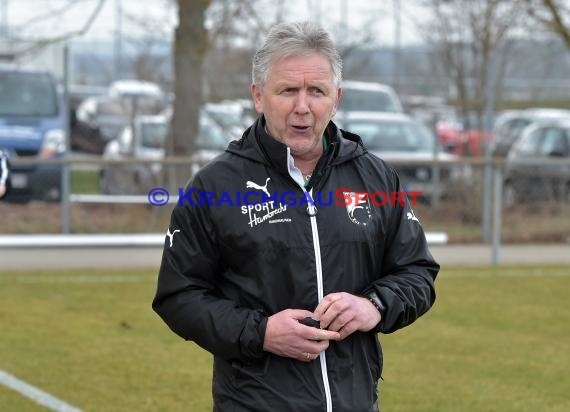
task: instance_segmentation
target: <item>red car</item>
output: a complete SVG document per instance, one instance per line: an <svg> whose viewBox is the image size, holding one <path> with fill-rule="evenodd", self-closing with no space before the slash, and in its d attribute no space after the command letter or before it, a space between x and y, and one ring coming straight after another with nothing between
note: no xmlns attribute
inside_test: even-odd
<svg viewBox="0 0 570 412"><path fill-rule="evenodd" d="M441 121L436 124L436 132L442 146L450 153L460 156L485 156L485 145L488 144L492 145L493 141L493 134L483 130L473 129L464 130L462 125L458 122Z"/></svg>

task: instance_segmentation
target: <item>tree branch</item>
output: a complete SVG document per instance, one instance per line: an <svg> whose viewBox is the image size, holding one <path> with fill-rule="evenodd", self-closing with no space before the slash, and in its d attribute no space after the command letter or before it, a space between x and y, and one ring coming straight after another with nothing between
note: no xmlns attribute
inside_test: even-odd
<svg viewBox="0 0 570 412"><path fill-rule="evenodd" d="M570 48L570 27L566 26L560 14L557 6L553 0L543 0L543 3L548 10L549 10L552 17L552 22L551 22L553 30L561 36L565 43L568 48Z"/></svg>
<svg viewBox="0 0 570 412"><path fill-rule="evenodd" d="M570 17L570 11L559 4L552 0L538 0L539 4L533 0L525 0L526 4L526 12L533 20L541 25L548 30L560 36L568 48L570 48L570 22L566 22L562 16L563 12L567 13Z"/></svg>
<svg viewBox="0 0 570 412"><path fill-rule="evenodd" d="M35 16L26 21L15 28L15 31L19 31L24 29L36 23L36 22L59 16L74 5L75 0L68 0L66 4L56 9L53 9L46 13Z"/></svg>
<svg viewBox="0 0 570 412"><path fill-rule="evenodd" d="M98 3L92 13L86 21L84 25L81 29L74 31L69 32L61 35L35 41L34 44L15 53L18 55L22 55L30 53L42 48L50 44L56 43L68 40L74 37L80 36L84 34L88 31L98 15L107 0L99 0ZM15 39L21 41L27 41L24 39Z"/></svg>

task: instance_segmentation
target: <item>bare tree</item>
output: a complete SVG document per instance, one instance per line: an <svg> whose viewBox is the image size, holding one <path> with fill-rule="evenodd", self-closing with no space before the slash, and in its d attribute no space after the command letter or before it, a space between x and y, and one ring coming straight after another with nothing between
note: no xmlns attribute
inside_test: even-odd
<svg viewBox="0 0 570 412"><path fill-rule="evenodd" d="M175 31L175 36L173 56L175 81L174 86L175 98L170 130L167 138L166 151L167 155L190 156L194 151L195 142L199 127L199 114L202 98L203 60L209 48L208 34L205 24L205 14L212 0L178 0L178 25ZM169 168L168 179L168 186L172 188L180 187L184 182L180 179L185 179L190 175L191 165Z"/></svg>
<svg viewBox="0 0 570 412"><path fill-rule="evenodd" d="M269 28L272 19L261 18L261 11L271 10L268 5L260 5L261 0L252 1L244 0L178 0L178 27L176 28L173 58L174 62L175 84L174 88L175 98L172 121L167 143L167 155L188 156L193 154L199 126L199 113L203 100L203 90L205 78L203 69L206 56L214 46L225 45L232 46L238 44L240 40L250 45ZM190 166L172 169L168 176L168 186L177 188L190 174ZM206 25L207 19L209 24L207 30Z"/></svg>
<svg viewBox="0 0 570 412"><path fill-rule="evenodd" d="M160 47L166 44L165 39L169 38L172 34L171 26L164 24L163 19L151 19L146 16L143 17L124 12L125 21L132 27L137 27L138 34L125 37L126 41L134 52L131 61L133 75L137 79L158 83L165 87L169 82L166 69L168 52L163 50L159 51Z"/></svg>
<svg viewBox="0 0 570 412"><path fill-rule="evenodd" d="M531 18L539 23L548 30L560 36L565 43L567 48L570 48L570 5L568 1L564 0L525 0L528 14Z"/></svg>
<svg viewBox="0 0 570 412"><path fill-rule="evenodd" d="M89 14L83 24L79 29L40 38L28 36L11 36L10 41L19 47L12 52L16 55L21 55L34 52L45 47L50 44L66 41L84 34L88 31L93 23L96 19L107 0L98 0L95 6ZM78 3L70 0L60 7L52 10L47 13L39 14L32 17L26 22L13 30L18 33L28 30L35 25L42 23L50 19L61 19L64 14Z"/></svg>
<svg viewBox="0 0 570 412"><path fill-rule="evenodd" d="M469 113L472 109L477 116L477 128L483 128L483 114L486 103L486 91L489 87L500 88L502 69L505 59L498 51L504 49L510 32L517 27L521 14L520 0L505 1L501 0L475 0L467 2L460 0L429 0L420 2L431 9L434 19L421 28L425 35L425 39L432 45L445 73L452 81L455 86L460 112L465 120L469 119ZM496 84L489 85L489 78L491 58L495 59L493 66L497 69Z"/></svg>

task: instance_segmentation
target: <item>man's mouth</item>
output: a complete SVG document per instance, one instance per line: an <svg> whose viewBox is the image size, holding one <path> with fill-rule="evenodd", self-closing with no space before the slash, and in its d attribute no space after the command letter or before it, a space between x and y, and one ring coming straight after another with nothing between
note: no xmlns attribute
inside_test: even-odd
<svg viewBox="0 0 570 412"><path fill-rule="evenodd" d="M305 131L309 129L310 127L311 126L294 125L292 125L293 129L297 130L298 131Z"/></svg>

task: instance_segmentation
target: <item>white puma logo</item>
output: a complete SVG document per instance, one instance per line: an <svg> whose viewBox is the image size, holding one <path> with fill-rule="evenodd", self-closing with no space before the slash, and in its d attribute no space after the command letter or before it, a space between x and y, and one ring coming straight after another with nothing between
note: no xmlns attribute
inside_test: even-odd
<svg viewBox="0 0 570 412"><path fill-rule="evenodd" d="M264 186L261 186L255 183L256 182L248 181L246 183L246 188L251 188L263 191L267 196L271 196L267 189L268 181L269 183L270 178L268 177Z"/></svg>
<svg viewBox="0 0 570 412"><path fill-rule="evenodd" d="M169 237L170 241L170 247L174 246L173 245L173 239L175 233L176 235L176 233L181 231L178 229L171 233L169 227L166 234Z"/></svg>
<svg viewBox="0 0 570 412"><path fill-rule="evenodd" d="M356 209L364 209L361 205L366 203L366 194L358 193L356 193L353 199L346 207L350 218L354 218L354 213Z"/></svg>
<svg viewBox="0 0 570 412"><path fill-rule="evenodd" d="M415 215L412 209L410 212L407 212L407 216L408 220L417 221L419 224L419 221Z"/></svg>

